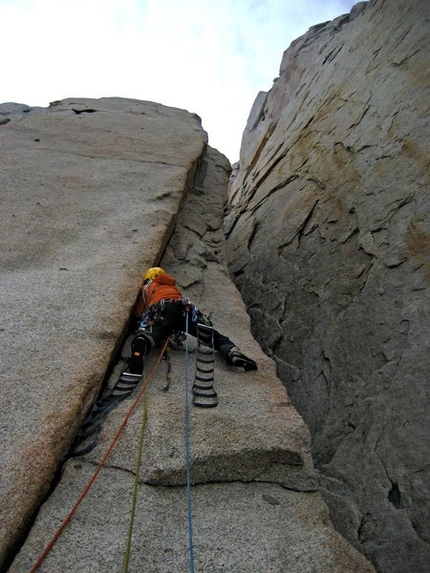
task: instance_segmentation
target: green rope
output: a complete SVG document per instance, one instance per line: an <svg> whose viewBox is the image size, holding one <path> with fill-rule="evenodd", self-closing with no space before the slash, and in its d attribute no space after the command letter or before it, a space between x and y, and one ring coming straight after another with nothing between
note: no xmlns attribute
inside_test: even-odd
<svg viewBox="0 0 430 573"><path fill-rule="evenodd" d="M144 437L147 419L147 403L146 390L143 395L143 415L139 446L135 477L130 522L128 534L128 538L124 561L124 566L123 573L127 573L131 549L131 544L133 529L137 497L140 471L142 456Z"/></svg>

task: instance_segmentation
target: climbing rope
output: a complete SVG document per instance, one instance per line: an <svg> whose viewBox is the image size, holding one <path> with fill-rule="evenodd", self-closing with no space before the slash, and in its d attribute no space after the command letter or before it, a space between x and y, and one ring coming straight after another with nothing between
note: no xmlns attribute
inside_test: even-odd
<svg viewBox="0 0 430 573"><path fill-rule="evenodd" d="M143 448L144 437L147 420L147 411L146 390L158 367L165 353L170 339L169 335L148 377L144 383L138 395L125 416L116 434L96 470L74 506L62 523L33 566L29 573L35 573L57 541L83 501L101 471L133 412L143 396L144 400L144 407L137 460L130 521L126 548L125 552L123 573L127 573L131 550L131 544L136 508L139 479ZM189 427L189 401L188 397L189 373L188 323L189 319L188 312L186 312L185 353L185 434L186 468L187 500L190 573L194 573L193 521L192 517L191 494ZM135 386L136 382L130 380L131 384L127 385L126 389L120 388L119 393L121 397L109 403L107 408L102 407L103 415L96 421L96 425L113 407L113 402L117 403L130 394L131 386ZM168 382L170 382L170 362L167 358L168 366ZM122 385L124 380L120 380Z"/></svg>
<svg viewBox="0 0 430 573"><path fill-rule="evenodd" d="M189 545L190 567L190 573L194 573L193 540L193 525L192 520L191 497L190 465L189 429L189 410L188 387L188 374L189 370L188 359L189 352L188 351L188 312L186 312L185 353L185 439L186 461L186 472L187 494L188 520Z"/></svg>
<svg viewBox="0 0 430 573"><path fill-rule="evenodd" d="M124 567L123 572L127 573L128 571L129 560L131 551L131 544L134 522L139 480L140 471L142 456L144 437L147 419L147 397L145 392L143 396L143 414L137 459L135 476L130 521L127 544L124 561Z"/></svg>
<svg viewBox="0 0 430 573"><path fill-rule="evenodd" d="M131 415L143 396L160 363L165 350L168 345L170 337L168 337L148 377L138 395L123 420L113 440L108 448L97 469L89 481L75 505L64 520L32 568L29 573L35 573L50 551L70 521L90 489L106 462L112 450L119 438Z"/></svg>

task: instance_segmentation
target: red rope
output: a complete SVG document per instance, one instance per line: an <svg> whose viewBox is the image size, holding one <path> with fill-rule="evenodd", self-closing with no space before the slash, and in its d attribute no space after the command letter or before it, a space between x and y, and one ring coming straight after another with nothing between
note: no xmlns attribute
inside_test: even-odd
<svg viewBox="0 0 430 573"><path fill-rule="evenodd" d="M151 372L145 382L139 394L126 415L117 432L113 440L105 454L99 466L88 483L75 505L60 526L30 571L30 573L35 573L62 533L67 525L70 521L90 489L101 470L105 464L110 454L132 413L139 402L157 369L169 342L171 336L169 336L166 341L156 362Z"/></svg>

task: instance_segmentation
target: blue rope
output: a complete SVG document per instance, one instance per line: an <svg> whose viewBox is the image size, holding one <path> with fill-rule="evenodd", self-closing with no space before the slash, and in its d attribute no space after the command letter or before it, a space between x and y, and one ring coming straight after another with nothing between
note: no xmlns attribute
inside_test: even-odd
<svg viewBox="0 0 430 573"><path fill-rule="evenodd" d="M194 573L193 542L193 532L192 521L191 500L190 473L190 459L189 436L189 411L188 388L188 310L186 313L186 323L185 356L185 437L186 459L187 492L188 518L189 542L190 564L190 572Z"/></svg>

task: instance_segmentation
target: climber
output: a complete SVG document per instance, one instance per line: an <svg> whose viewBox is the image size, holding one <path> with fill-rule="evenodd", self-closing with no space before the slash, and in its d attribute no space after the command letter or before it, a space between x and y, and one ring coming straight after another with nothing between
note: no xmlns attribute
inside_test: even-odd
<svg viewBox="0 0 430 573"><path fill-rule="evenodd" d="M205 324L212 327L210 320L193 305L188 299L184 299L176 284L176 280L159 267L152 267L145 273L136 308L136 316L139 321L139 327L133 338L131 346L132 353L128 360L130 373L141 374L143 369L143 358L150 353L154 346L161 344L169 334L186 332L186 314L189 312L188 331L192 336L197 337L197 323ZM224 357L228 364L248 370L257 370L257 365L255 361L242 354L239 349L231 340L214 329L214 348Z"/></svg>

